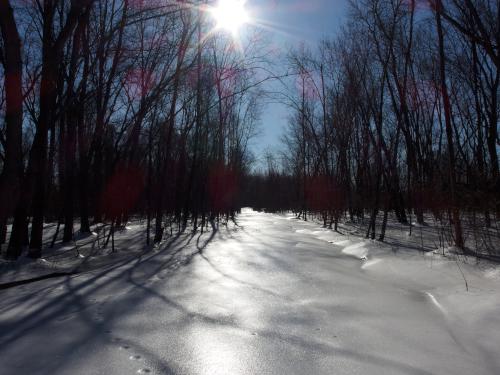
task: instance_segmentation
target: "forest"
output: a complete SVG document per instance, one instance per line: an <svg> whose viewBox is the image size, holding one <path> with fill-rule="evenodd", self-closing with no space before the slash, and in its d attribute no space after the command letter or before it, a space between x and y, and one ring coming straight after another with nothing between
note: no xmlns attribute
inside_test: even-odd
<svg viewBox="0 0 500 375"><path fill-rule="evenodd" d="M28 245L30 257L41 257L44 222L59 222L64 228L62 242L72 242L77 219L79 233L90 233L92 223L106 222L117 228L132 214L144 215L148 221L148 238L161 242L165 226L172 225L185 228L189 221L194 228L203 227L211 220L233 216L237 210L237 185L249 171L248 143L260 111L258 85L270 79L264 68L267 51L261 48L263 36L257 31L246 46L240 46L231 37L209 33L210 19L194 3L174 1L7 1L1 0L0 11L2 36L0 77L2 84L0 107L5 120L1 124L1 152L2 174L0 187L2 242L6 240L6 224L12 222L12 231L5 256L15 260Z"/></svg>
<svg viewBox="0 0 500 375"><path fill-rule="evenodd" d="M127 374L250 375L257 374L316 375L500 375L500 89L500 0L0 0L0 374L5 375L122 375Z"/></svg>
<svg viewBox="0 0 500 375"><path fill-rule="evenodd" d="M115 231L135 215L147 219L147 242L160 243L168 230L199 229L233 219L241 207L248 206L274 212L292 210L300 218L317 217L327 227L336 229L340 220L368 220L366 237L383 241L388 218L392 215L402 224L424 224L428 216L448 230L453 243L463 251L474 247L467 242L472 232L482 253L498 254L500 204L499 149L499 65L500 25L498 0L351 0L347 18L337 36L325 39L314 47L300 45L277 57L264 32L255 27L243 44L223 33L215 33L204 1L76 0L0 0L0 84L0 167L0 238L4 257L16 260L26 247L30 257L40 258L45 243L44 226L49 221L62 228L61 242L71 242L76 233L90 233L92 225L105 222ZM281 148L262 155L254 155L249 144L258 132L260 116L267 102L277 101L289 106L289 120ZM265 86L272 80L279 93Z"/></svg>
<svg viewBox="0 0 500 375"><path fill-rule="evenodd" d="M421 225L435 223L447 232L450 242L463 251L473 248L478 252L498 254L498 222L500 211L499 149L499 82L500 9L498 1L481 0L423 1L403 1L359 0L351 2L348 19L337 37L323 41L313 49L302 47L291 51L287 57L288 69L297 79L277 96L291 107L289 127L283 138L284 151L265 154L264 173L252 177L248 204L273 211L292 210L306 221L309 214L322 221L324 226L336 229L340 220L359 221L366 217L366 238L384 240L389 215L393 214L399 223Z"/></svg>

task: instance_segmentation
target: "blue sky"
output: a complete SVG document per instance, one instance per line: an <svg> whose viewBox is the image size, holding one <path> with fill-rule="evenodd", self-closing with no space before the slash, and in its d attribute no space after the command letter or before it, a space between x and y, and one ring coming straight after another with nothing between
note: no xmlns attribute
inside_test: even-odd
<svg viewBox="0 0 500 375"><path fill-rule="evenodd" d="M255 17L271 25L272 42L285 51L290 47L295 47L303 43L314 47L317 41L327 36L334 36L345 18L347 10L348 0L247 0L247 5ZM276 149L280 147L280 137L287 123L288 110L284 105L273 103L268 105L264 108L260 134L253 142L252 147L257 157L266 149Z"/></svg>

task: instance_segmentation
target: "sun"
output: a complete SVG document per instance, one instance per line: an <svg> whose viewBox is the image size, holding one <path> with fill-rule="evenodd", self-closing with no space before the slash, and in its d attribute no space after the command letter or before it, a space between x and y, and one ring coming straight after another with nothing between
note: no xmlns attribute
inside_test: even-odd
<svg viewBox="0 0 500 375"><path fill-rule="evenodd" d="M237 34L243 25L249 22L249 16L245 6L246 0L219 0L216 6L211 9L211 13L217 24L217 28L229 31L233 34Z"/></svg>

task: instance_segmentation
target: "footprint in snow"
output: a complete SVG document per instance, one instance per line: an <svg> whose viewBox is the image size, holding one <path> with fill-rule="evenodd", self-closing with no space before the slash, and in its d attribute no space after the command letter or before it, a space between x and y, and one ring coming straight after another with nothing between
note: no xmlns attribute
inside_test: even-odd
<svg viewBox="0 0 500 375"><path fill-rule="evenodd" d="M133 355L128 358L131 360L137 360L141 359L141 356L139 355Z"/></svg>
<svg viewBox="0 0 500 375"><path fill-rule="evenodd" d="M123 345L119 347L121 348L119 349L126 350L130 349L130 346L127 345Z"/></svg>
<svg viewBox="0 0 500 375"><path fill-rule="evenodd" d="M137 373L142 374L152 373L151 372L151 370L147 368L145 368L138 370Z"/></svg>

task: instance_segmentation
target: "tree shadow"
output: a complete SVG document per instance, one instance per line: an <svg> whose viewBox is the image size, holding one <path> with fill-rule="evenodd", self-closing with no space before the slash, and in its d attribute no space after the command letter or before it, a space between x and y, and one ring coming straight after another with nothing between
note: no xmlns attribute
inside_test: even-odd
<svg viewBox="0 0 500 375"><path fill-rule="evenodd" d="M55 320L67 312L70 307L78 312L84 311L86 305L83 301L114 283L124 279L133 286L137 286L133 275L140 268L149 271L140 277L146 281L172 265L176 266L169 268L169 273L175 272L179 267L189 264L193 258L201 252L214 238L217 232L213 232L201 245L200 240L203 235L199 235L197 242L196 251L185 254L187 245L193 239L194 233L187 236L182 233L178 233L154 253L146 252L119 261L114 264L65 277L60 281L48 280L33 284L37 290L22 296L14 296L8 307L12 309L20 305L24 305L24 310L29 312L10 321L0 323L0 349L11 344L31 330ZM65 287L63 292L58 296L47 301L43 301L36 296L48 297L47 293L53 292L55 288Z"/></svg>

